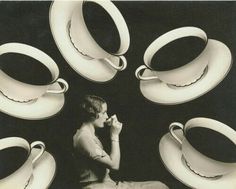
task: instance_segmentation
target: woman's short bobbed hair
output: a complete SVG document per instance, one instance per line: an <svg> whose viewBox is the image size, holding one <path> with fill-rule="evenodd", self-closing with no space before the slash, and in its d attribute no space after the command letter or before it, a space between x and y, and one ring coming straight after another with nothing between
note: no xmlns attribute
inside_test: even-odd
<svg viewBox="0 0 236 189"><path fill-rule="evenodd" d="M94 95L86 95L83 99L80 105L80 117L82 122L89 122L93 121L98 118L98 112L99 114L102 110L102 105L107 102L102 98Z"/></svg>

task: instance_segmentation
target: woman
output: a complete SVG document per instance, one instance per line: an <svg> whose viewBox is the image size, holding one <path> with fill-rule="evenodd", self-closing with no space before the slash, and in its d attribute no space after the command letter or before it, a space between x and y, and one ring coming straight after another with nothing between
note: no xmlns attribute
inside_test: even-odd
<svg viewBox="0 0 236 189"><path fill-rule="evenodd" d="M117 170L119 169L120 161L120 154L119 135L122 129L122 123L118 121L118 120L115 114L109 118L107 114L107 105L105 101L101 98L97 96L91 95L86 96L81 104L81 108L80 117L83 118L82 123L80 127L75 134L73 138L74 155L76 159L76 164L79 175L80 182L83 189L168 189L168 187L162 183L157 181L137 182L116 182L111 179L109 175L110 169ZM95 134L95 130L99 128L103 128L105 123L110 126L111 151L110 154L106 153L103 148L102 144Z"/></svg>

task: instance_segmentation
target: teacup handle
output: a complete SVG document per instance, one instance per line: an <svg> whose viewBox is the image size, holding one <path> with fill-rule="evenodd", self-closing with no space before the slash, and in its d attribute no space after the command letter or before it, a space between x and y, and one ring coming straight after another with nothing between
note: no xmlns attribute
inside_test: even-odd
<svg viewBox="0 0 236 189"><path fill-rule="evenodd" d="M184 125L178 122L174 122L170 124L169 129L170 133L174 138L176 141L180 143L181 146L182 144L182 140L178 138L176 134L174 132L175 127L178 127L183 131L184 126L182 126Z"/></svg>
<svg viewBox="0 0 236 189"><path fill-rule="evenodd" d="M121 65L119 66L117 66L111 61L107 58L105 58L105 59L109 65L110 65L115 69L118 71L120 71L124 70L127 66L127 61L125 57L123 56L119 56L119 57L121 61Z"/></svg>
<svg viewBox="0 0 236 189"><path fill-rule="evenodd" d="M64 93L68 90L69 86L67 82L63 79L61 78L59 78L55 81L62 84L63 85L62 89L57 90L55 89L50 89L45 92L49 93L58 94Z"/></svg>
<svg viewBox="0 0 236 189"><path fill-rule="evenodd" d="M135 75L137 79L145 81L157 79L159 78L156 76L151 76L145 77L140 74L141 71L146 69L150 69L148 68L144 65L142 65L138 67L135 72Z"/></svg>
<svg viewBox="0 0 236 189"><path fill-rule="evenodd" d="M45 144L43 142L39 141L34 141L36 142L32 142L30 146L31 146L31 149L36 148L34 147L39 146L40 147L40 151L38 155L33 159L32 164L36 164L34 163L42 156L45 151Z"/></svg>

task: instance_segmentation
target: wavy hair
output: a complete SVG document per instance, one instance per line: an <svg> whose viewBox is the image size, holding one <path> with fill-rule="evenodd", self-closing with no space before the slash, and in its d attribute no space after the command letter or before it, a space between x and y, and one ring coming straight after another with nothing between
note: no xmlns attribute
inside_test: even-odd
<svg viewBox="0 0 236 189"><path fill-rule="evenodd" d="M80 117L82 122L89 122L93 121L98 118L98 112L99 114L102 110L102 104L106 103L106 102L103 98L93 95L86 95L82 101L82 103L80 105Z"/></svg>

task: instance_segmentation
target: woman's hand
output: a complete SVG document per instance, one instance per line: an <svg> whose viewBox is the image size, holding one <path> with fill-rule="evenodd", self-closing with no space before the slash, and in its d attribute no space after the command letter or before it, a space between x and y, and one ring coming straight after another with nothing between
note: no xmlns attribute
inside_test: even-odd
<svg viewBox="0 0 236 189"><path fill-rule="evenodd" d="M110 126L110 131L111 139L117 140L119 139L119 135L122 129L122 125L124 125L120 122L119 122L116 115L113 115L109 120L109 124L111 127Z"/></svg>

